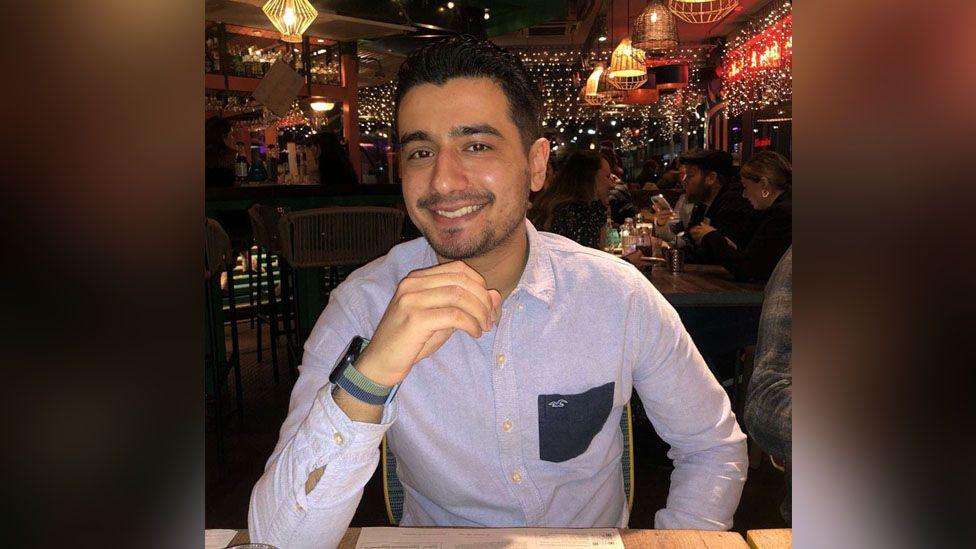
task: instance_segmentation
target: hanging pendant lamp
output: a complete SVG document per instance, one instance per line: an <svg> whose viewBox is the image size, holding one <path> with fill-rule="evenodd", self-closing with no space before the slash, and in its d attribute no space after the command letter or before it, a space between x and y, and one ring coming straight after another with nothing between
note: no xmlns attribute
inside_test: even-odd
<svg viewBox="0 0 976 549"><path fill-rule="evenodd" d="M647 71L644 51L638 48L633 47L629 37L625 37L613 51L607 77L609 82L616 88L622 90L629 90L639 88L647 79Z"/></svg>
<svg viewBox="0 0 976 549"><path fill-rule="evenodd" d="M587 79L586 84L581 91L581 99L586 103L590 105L599 106L614 101L618 100L623 97L624 92L614 88L608 81L608 75L603 63L599 63Z"/></svg>
<svg viewBox="0 0 976 549"><path fill-rule="evenodd" d="M267 0L262 9L274 26L280 32L282 41L293 43L302 43L302 35L316 18L318 14L317 10L306 0Z"/></svg>
<svg viewBox="0 0 976 549"><path fill-rule="evenodd" d="M633 40L633 46L642 50L670 49L677 47L679 41L677 29L677 23L674 16L665 6L662 0L651 0L637 17L634 25Z"/></svg>
<svg viewBox="0 0 976 549"><path fill-rule="evenodd" d="M668 6L675 16L689 23L702 24L714 23L722 19L734 10L739 4L739 0L668 0Z"/></svg>

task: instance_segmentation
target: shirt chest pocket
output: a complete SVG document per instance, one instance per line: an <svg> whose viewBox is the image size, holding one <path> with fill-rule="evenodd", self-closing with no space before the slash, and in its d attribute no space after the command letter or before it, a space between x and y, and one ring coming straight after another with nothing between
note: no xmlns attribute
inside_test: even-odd
<svg viewBox="0 0 976 549"><path fill-rule="evenodd" d="M553 462L563 462L585 453L593 438L602 430L612 408L615 382L611 382L576 394L555 394L539 395L538 400L539 434L540 460Z"/></svg>

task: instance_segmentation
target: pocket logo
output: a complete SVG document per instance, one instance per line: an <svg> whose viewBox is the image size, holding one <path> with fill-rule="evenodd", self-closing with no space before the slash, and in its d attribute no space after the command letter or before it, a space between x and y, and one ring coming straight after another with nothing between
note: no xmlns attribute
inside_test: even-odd
<svg viewBox="0 0 976 549"><path fill-rule="evenodd" d="M563 399L558 399L560 400L551 401L546 404L549 406L555 408L561 408L565 406L568 402L567 400Z"/></svg>

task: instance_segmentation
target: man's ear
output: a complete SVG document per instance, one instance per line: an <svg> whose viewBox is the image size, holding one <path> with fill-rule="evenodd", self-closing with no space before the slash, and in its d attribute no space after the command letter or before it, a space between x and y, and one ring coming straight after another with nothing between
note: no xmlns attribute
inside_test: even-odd
<svg viewBox="0 0 976 549"><path fill-rule="evenodd" d="M530 147L529 153L530 185L531 190L535 192L541 190L545 181L550 150L549 140L543 137L536 140Z"/></svg>

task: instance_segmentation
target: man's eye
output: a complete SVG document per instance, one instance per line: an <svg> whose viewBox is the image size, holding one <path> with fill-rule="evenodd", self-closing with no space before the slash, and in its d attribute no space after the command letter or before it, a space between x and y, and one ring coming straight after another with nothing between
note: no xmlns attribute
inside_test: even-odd
<svg viewBox="0 0 976 549"><path fill-rule="evenodd" d="M468 149L474 152L484 152L490 150L489 146L483 143L474 143L469 146Z"/></svg>
<svg viewBox="0 0 976 549"><path fill-rule="evenodd" d="M428 150L424 149L419 149L410 153L408 157L410 159L417 159L428 158L432 156L432 152Z"/></svg>

